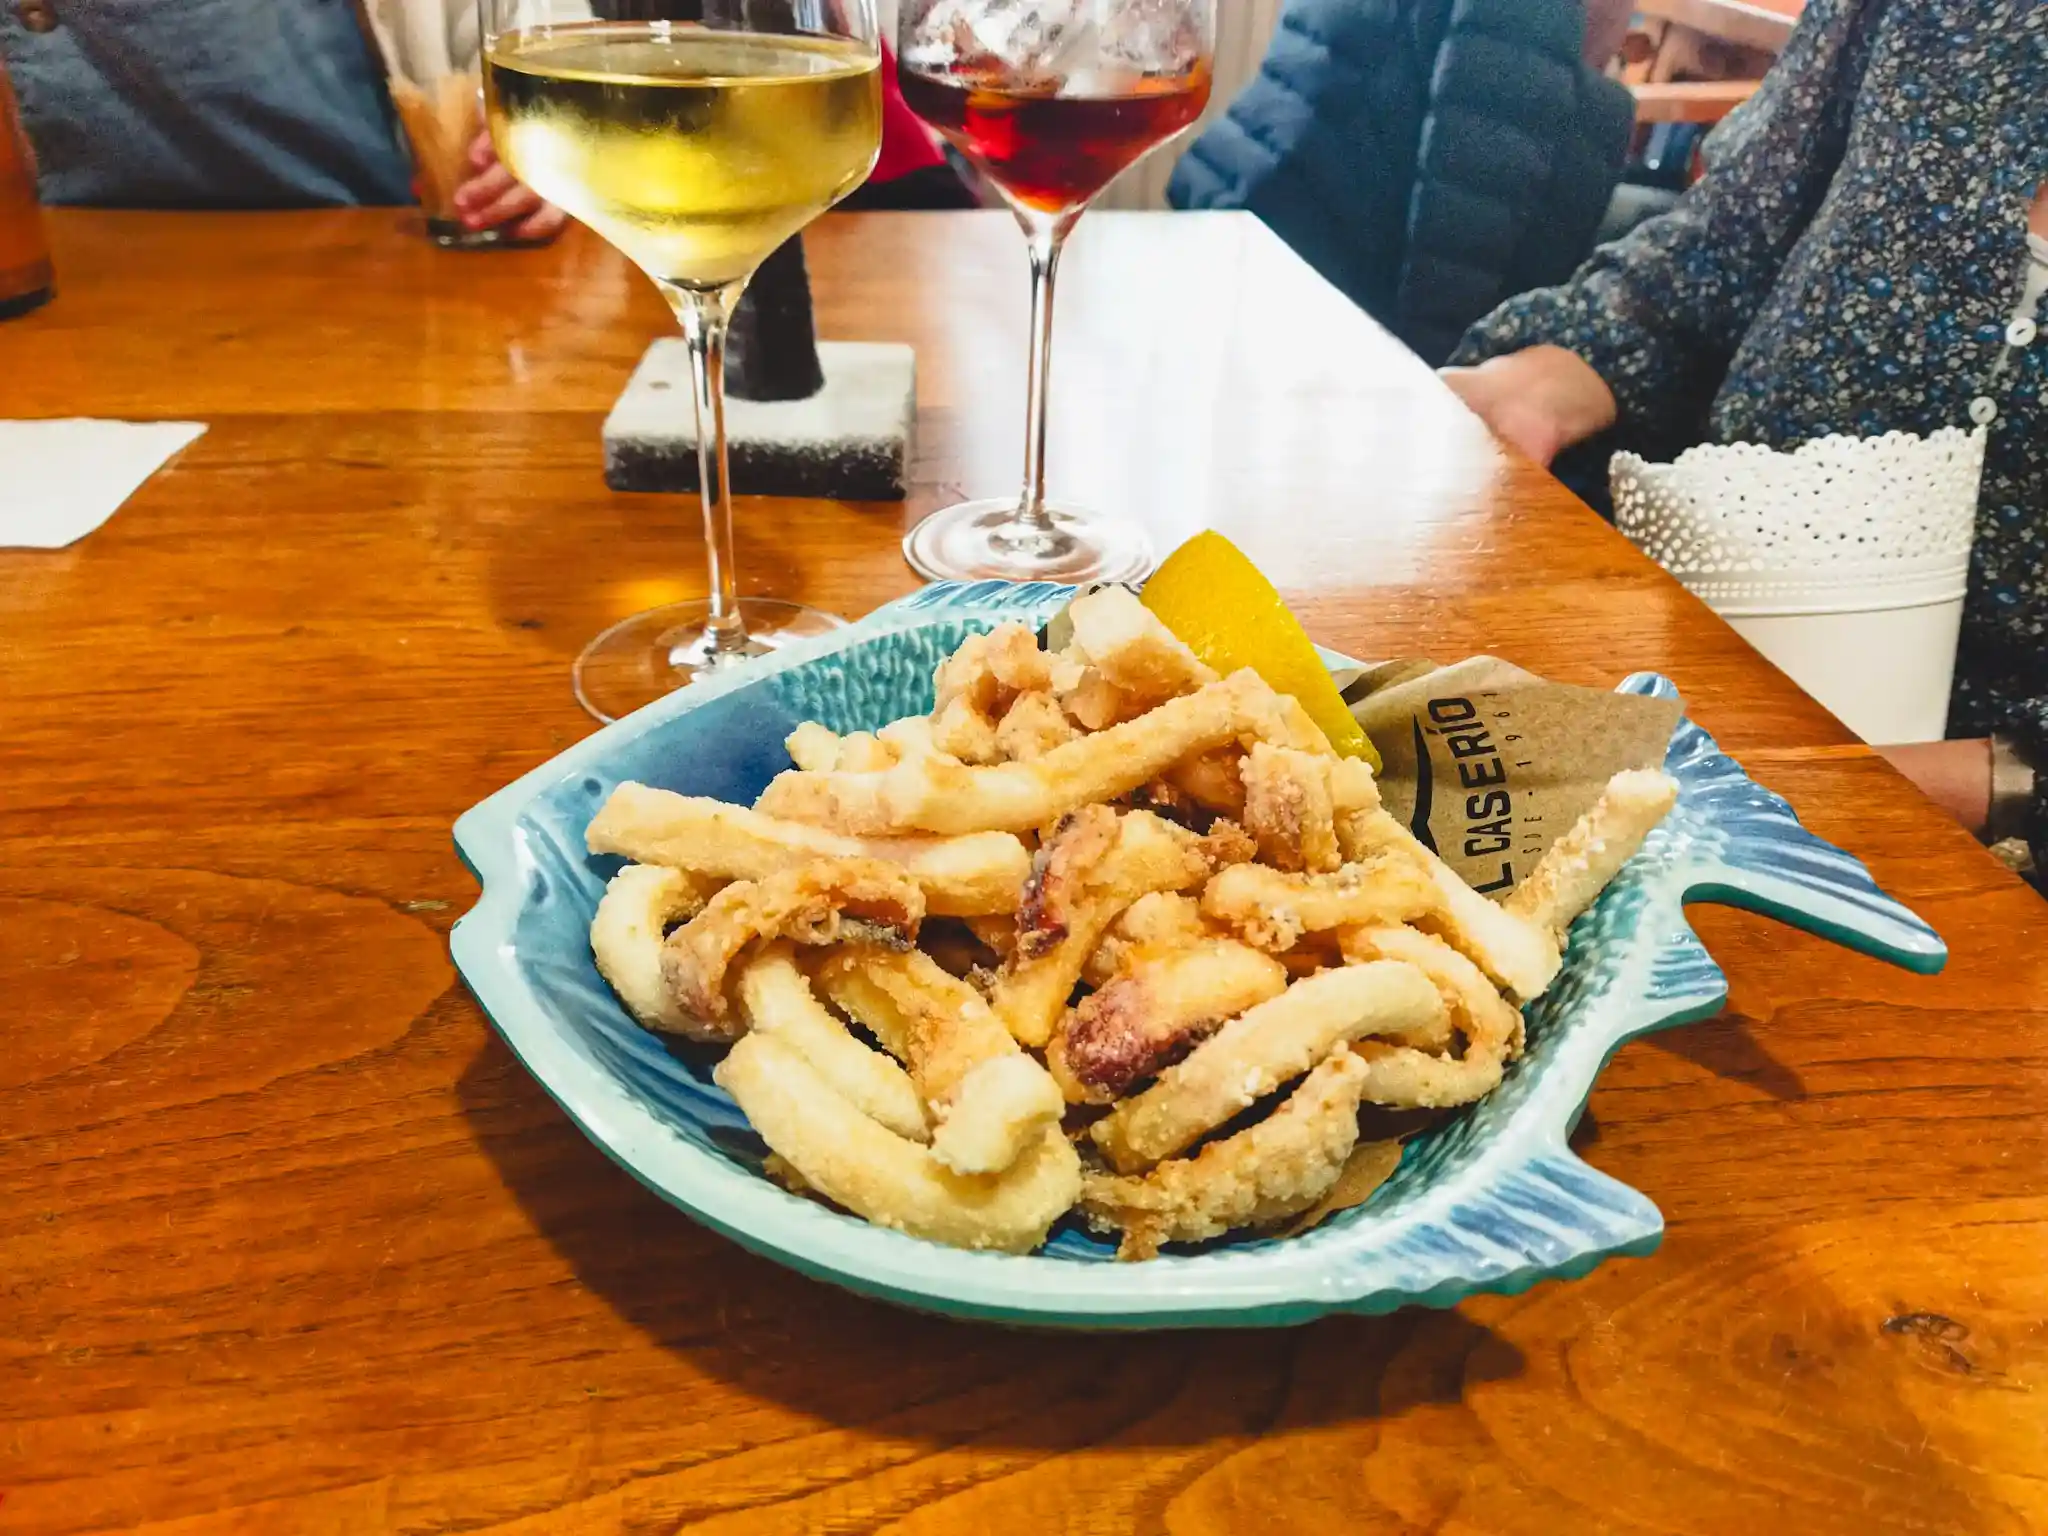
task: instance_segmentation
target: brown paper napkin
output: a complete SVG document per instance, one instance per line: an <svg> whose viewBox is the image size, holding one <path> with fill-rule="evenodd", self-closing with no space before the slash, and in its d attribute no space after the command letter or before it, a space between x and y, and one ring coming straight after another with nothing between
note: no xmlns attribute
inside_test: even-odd
<svg viewBox="0 0 2048 1536"><path fill-rule="evenodd" d="M1379 785L1389 810L1476 888L1497 899L1505 895L1598 798L1611 776L1626 769L1660 768L1683 708L1678 701L1553 683L1498 658L1481 655L1447 667L1420 661L1396 662L1335 674L1349 706L1386 761Z"/></svg>

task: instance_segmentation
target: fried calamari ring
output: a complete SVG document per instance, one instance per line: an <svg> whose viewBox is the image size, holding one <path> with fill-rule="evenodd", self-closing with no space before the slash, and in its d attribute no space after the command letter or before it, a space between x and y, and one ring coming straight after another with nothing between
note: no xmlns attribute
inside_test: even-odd
<svg viewBox="0 0 2048 1536"><path fill-rule="evenodd" d="M1218 674L1204 663L1125 587L1112 585L1099 588L1075 599L1067 609L1073 643L1103 680L1150 706L1215 683Z"/></svg>
<svg viewBox="0 0 2048 1536"><path fill-rule="evenodd" d="M591 926L591 943L597 967L635 1019L649 1029L674 1033L687 1032L687 1021L662 976L662 944L667 928L698 915L721 883L707 876L664 867L628 864L613 877L599 903Z"/></svg>
<svg viewBox="0 0 2048 1536"><path fill-rule="evenodd" d="M1206 887L1201 900L1203 916L1237 931L1247 942L1277 953L1293 949L1304 936L1358 925L1407 921L1432 910L1438 895L1426 872L1412 860L1394 855L1383 855L1344 865L1329 874L1288 874L1262 864L1241 864L1220 872Z"/></svg>
<svg viewBox="0 0 2048 1536"><path fill-rule="evenodd" d="M712 1041L733 1039L741 1030L724 993L728 970L750 945L764 938L785 937L810 946L853 940L909 948L925 915L922 891L896 866L865 859L822 859L754 881L726 885L698 914L663 941L662 973L684 1023L681 1033Z"/></svg>
<svg viewBox="0 0 2048 1536"><path fill-rule="evenodd" d="M1659 771L1631 770L1614 775L1598 800L1561 839L1547 851L1534 870L1503 902L1506 910L1550 932L1561 943L1572 922L1590 906L1676 802L1679 790L1677 780Z"/></svg>
<svg viewBox="0 0 2048 1536"><path fill-rule="evenodd" d="M841 767L842 737L820 723L807 721L799 724L785 740L785 748L798 769L813 772L831 772Z"/></svg>
<svg viewBox="0 0 2048 1536"><path fill-rule="evenodd" d="M1125 971L1068 1012L1047 1046L1046 1064L1069 1103L1107 1104L1126 1094L1135 1083L1152 1076L1245 1010L1280 994L1288 984L1284 967L1272 957L1233 941L1209 938L1184 949L1137 958Z"/></svg>
<svg viewBox="0 0 2048 1536"><path fill-rule="evenodd" d="M1079 1195L1080 1169L1076 1152L1056 1126L1043 1129L1008 1169L996 1175L961 1175L942 1164L930 1149L898 1136L859 1111L803 1055L769 1034L750 1034L736 1043L714 1070L714 1079L731 1094L756 1132L811 1188L870 1222L959 1248L1030 1253Z"/></svg>
<svg viewBox="0 0 2048 1536"><path fill-rule="evenodd" d="M931 719L931 745L936 752L968 764L989 764L1004 760L998 743L998 722L963 696L955 698L935 712Z"/></svg>
<svg viewBox="0 0 2048 1536"><path fill-rule="evenodd" d="M1186 757L1244 738L1285 740L1289 729L1282 699L1252 671L1247 670L1166 703L1136 719L1072 740L1029 761L974 767L935 756L910 757L882 773L783 774L770 784L757 805L762 811L859 835L884 835L918 831L947 834L989 830L1023 832L1050 825L1072 810L1124 796Z"/></svg>
<svg viewBox="0 0 2048 1536"><path fill-rule="evenodd" d="M957 836L855 839L707 798L685 796L629 781L619 784L589 825L585 839L592 853L618 853L643 864L659 864L729 879L756 880L824 858L877 860L900 867L924 892L927 909L935 915L963 916L1013 913L1030 870L1030 856L1014 834L995 832ZM837 743L842 753L852 738Z"/></svg>
<svg viewBox="0 0 2048 1536"><path fill-rule="evenodd" d="M1188 757L1167 770L1163 777L1165 782L1204 810L1242 823L1246 813L1246 798L1241 769L1246 755L1241 747L1230 745Z"/></svg>
<svg viewBox="0 0 2048 1536"><path fill-rule="evenodd" d="M1393 961L1326 970L1291 985L1285 992L1231 1021L1183 1060L1162 1072L1151 1089L1122 1103L1089 1130L1089 1136L1118 1173L1135 1173L1177 1152L1352 1040L1379 1037L1425 1050L1439 1050L1449 1041L1449 1018L1435 986L1416 968Z"/></svg>
<svg viewBox="0 0 2048 1536"><path fill-rule="evenodd" d="M853 732L842 738L837 766L839 771L854 772L880 771L894 765L901 755L894 746L870 732Z"/></svg>
<svg viewBox="0 0 2048 1536"><path fill-rule="evenodd" d="M876 771L894 765L899 755L895 748L881 741L872 732L853 732L842 737L816 722L804 722L785 739L785 747L799 770L812 773Z"/></svg>
<svg viewBox="0 0 2048 1536"><path fill-rule="evenodd" d="M1163 1242L1200 1242L1239 1227L1266 1227L1311 1208L1334 1186L1358 1137L1358 1109L1368 1075L1364 1062L1341 1048L1322 1060L1267 1119L1203 1148L1194 1158L1164 1162L1142 1176L1084 1175L1079 1208L1086 1221L1099 1230L1123 1232L1118 1258L1137 1261L1154 1257Z"/></svg>
<svg viewBox="0 0 2048 1536"><path fill-rule="evenodd" d="M1064 712L1084 731L1098 731L1141 717L1150 706L1147 701L1116 686L1092 666L1085 663L1077 649L1072 648L1061 656L1062 670L1056 674L1057 698Z"/></svg>
<svg viewBox="0 0 2048 1536"><path fill-rule="evenodd" d="M1437 888L1435 909L1414 919L1417 925L1442 937L1518 1000L1529 1002L1546 990L1562 964L1561 949L1544 928L1482 896L1385 810L1370 770L1354 760L1336 759L1331 767L1331 790L1340 847L1346 860L1352 863L1380 853L1410 860Z"/></svg>
<svg viewBox="0 0 2048 1536"><path fill-rule="evenodd" d="M827 955L815 966L816 985L829 1001L872 1032L885 1049L902 1060L933 1118L932 1153L943 1165L963 1173L993 1173L1007 1167L1033 1145L1044 1127L1058 1125L1065 1103L1045 1068L1021 1051L971 984L953 976L920 951L894 953L849 946Z"/></svg>
<svg viewBox="0 0 2048 1536"><path fill-rule="evenodd" d="M772 1035L802 1055L848 1102L888 1130L915 1142L928 1143L932 1137L924 1103L909 1075L894 1059L855 1038L838 1018L818 1000L788 941L775 941L742 964L734 989L741 1015L750 1032Z"/></svg>
<svg viewBox="0 0 2048 1536"><path fill-rule="evenodd" d="M1035 632L1022 624L1006 623L986 633L969 636L936 670L934 677L934 717L960 699L985 717L999 718L1016 696L1024 692L1049 690L1053 685L1053 659L1039 648Z"/></svg>
<svg viewBox="0 0 2048 1536"><path fill-rule="evenodd" d="M1068 718L1055 696L1047 691L1031 691L1019 695L1006 712L996 730L996 744L1002 760L1028 761L1077 738L1080 732Z"/></svg>
<svg viewBox="0 0 2048 1536"><path fill-rule="evenodd" d="M1355 1041L1351 1048L1369 1067L1364 1097L1373 1103L1396 1108L1444 1108L1475 1101L1500 1084L1504 1064L1519 1049L1522 1017L1475 965L1440 938L1411 928L1392 926L1349 930L1342 937L1344 958L1353 963L1388 960L1412 964L1434 982L1464 1043L1462 1054L1455 1057L1377 1041Z"/></svg>

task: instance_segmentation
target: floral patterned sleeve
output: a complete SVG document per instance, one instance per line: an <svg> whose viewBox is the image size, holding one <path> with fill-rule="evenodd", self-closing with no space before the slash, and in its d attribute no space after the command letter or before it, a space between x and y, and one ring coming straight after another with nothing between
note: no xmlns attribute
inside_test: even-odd
<svg viewBox="0 0 2048 1536"><path fill-rule="evenodd" d="M1615 392L1623 435L1646 446L1684 439L1698 427L1746 330L1825 193L1843 152L1864 50L1865 22L1885 0L1811 0L1785 52L1757 92L1710 137L1706 150L1708 172L1668 213L1645 222L1627 237L1597 251L1568 283L1511 299L1471 329L1451 361L1468 364L1542 343L1563 346L1588 361Z"/></svg>

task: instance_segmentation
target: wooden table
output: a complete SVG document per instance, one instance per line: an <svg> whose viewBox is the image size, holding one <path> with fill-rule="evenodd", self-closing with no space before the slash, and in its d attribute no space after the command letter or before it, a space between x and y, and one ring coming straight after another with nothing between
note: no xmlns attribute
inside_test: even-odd
<svg viewBox="0 0 2048 1536"><path fill-rule="evenodd" d="M1544 473L1503 455L1427 373L1245 217L1104 216L1083 223L1063 282L1052 471L1057 490L1147 518L1162 544L1214 524L1267 565L1321 637L1365 655L1497 651L1560 678L1604 685L1637 666L1676 676L1705 726L1949 937L1949 972L1921 980L1742 914L1698 914L1734 989L1725 1017L1622 1050L1594 1095L1579 1150L1656 1199L1671 1221L1662 1252L1517 1297L1272 1333L1054 1337L935 1321L849 1298L746 1255L662 1205L586 1143L494 1038L449 966L445 933L475 894L448 841L457 812L591 729L570 698L568 661L601 624L703 584L690 502L608 495L599 479L598 421L664 314L645 282L580 232L547 252L445 255L369 212L273 216L59 215L57 303L0 331L0 414L193 417L211 430L96 534L64 552L0 554L0 1532L1107 1532L2019 1532L2048 1528L2048 909ZM917 344L923 432L913 506L743 505L743 585L856 613L913 585L896 549L905 520L955 492L1008 487L1019 455L1026 283L1021 242L1003 216L905 216L828 221L811 243L824 331Z"/></svg>

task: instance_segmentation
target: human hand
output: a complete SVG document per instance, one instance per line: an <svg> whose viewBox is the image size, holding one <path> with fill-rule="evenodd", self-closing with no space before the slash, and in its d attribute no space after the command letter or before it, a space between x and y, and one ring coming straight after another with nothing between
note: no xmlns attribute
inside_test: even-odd
<svg viewBox="0 0 2048 1536"><path fill-rule="evenodd" d="M465 226L475 230L506 226L507 233L516 240L537 243L553 240L567 223L567 215L514 178L511 172L498 160L489 132L483 132L471 143L468 158L474 174L457 189L453 200Z"/></svg>
<svg viewBox="0 0 2048 1536"><path fill-rule="evenodd" d="M1618 411L1612 391L1589 364L1564 348L1545 345L1493 358L1477 366L1439 369L1439 377L1504 442L1546 467L1559 452L1614 425Z"/></svg>
<svg viewBox="0 0 2048 1536"><path fill-rule="evenodd" d="M1982 837L1989 819L1992 790L1992 753L1990 740L1981 738L1879 747L1879 752L1890 764L1976 836Z"/></svg>

